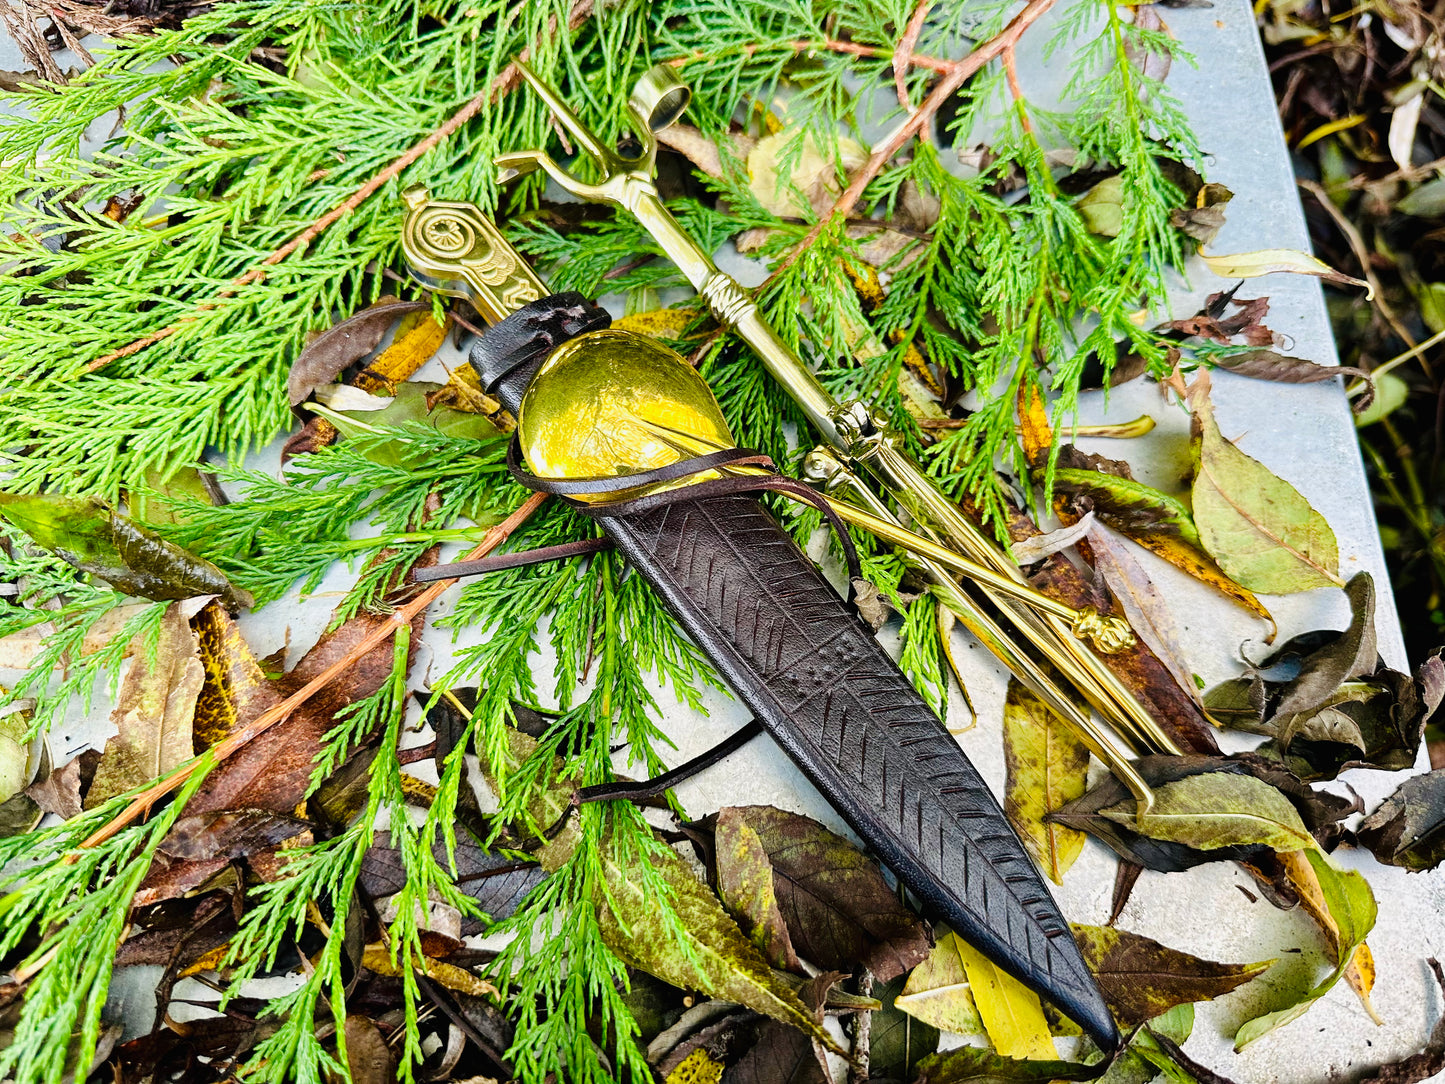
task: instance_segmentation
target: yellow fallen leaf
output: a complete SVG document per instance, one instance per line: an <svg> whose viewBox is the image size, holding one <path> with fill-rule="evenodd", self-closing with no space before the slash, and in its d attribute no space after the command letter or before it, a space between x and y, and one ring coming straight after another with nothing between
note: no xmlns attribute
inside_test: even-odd
<svg viewBox="0 0 1445 1084"><path fill-rule="evenodd" d="M695 313L681 309L657 309L628 315L613 322L612 329L627 331L655 338L664 338L675 339L680 338L695 317Z"/></svg>
<svg viewBox="0 0 1445 1084"><path fill-rule="evenodd" d="M1376 972L1373 954L1367 943L1361 942L1343 976L1360 1000L1371 1020L1378 1026L1383 1026L1385 1022L1379 1015L1372 1004L1371 993L1375 982Z"/></svg>
<svg viewBox="0 0 1445 1084"><path fill-rule="evenodd" d="M478 997L492 997L499 993L498 989L490 983L457 966L433 959L422 959L420 968L425 976L455 991ZM390 977L400 977L400 969L394 965L386 947L380 944L368 944L363 951L362 965L378 974Z"/></svg>
<svg viewBox="0 0 1445 1084"><path fill-rule="evenodd" d="M751 191L761 205L774 214L787 217L801 214L810 208L815 213L821 213L829 207L841 189L838 175L849 176L868 159L868 149L854 139L840 138L825 147L820 147L811 132L802 136L801 148L796 144L800 134L793 128L785 128L760 140L748 154L747 162ZM780 176L780 167L790 169L785 182Z"/></svg>
<svg viewBox="0 0 1445 1084"><path fill-rule="evenodd" d="M1041 391L1033 381L1026 380L1020 383L1016 406L1019 422L1019 437L1025 451L1026 459L1030 466L1035 469L1042 465L1053 443L1054 435L1048 418L1047 403Z"/></svg>
<svg viewBox="0 0 1445 1084"><path fill-rule="evenodd" d="M450 316L440 324L428 313L420 314L414 326L408 329L409 317L403 320L391 345L359 374L355 382L357 387L376 394L392 394L395 384L407 380L431 358L444 341L452 322Z"/></svg>
<svg viewBox="0 0 1445 1084"><path fill-rule="evenodd" d="M1367 300L1374 300L1373 288L1363 280L1347 276L1307 253L1288 249L1263 249L1244 253L1211 255L1201 252L1200 257L1213 273L1224 278L1252 278L1274 273L1290 273L1310 275L1335 283L1359 286L1365 289Z"/></svg>
<svg viewBox="0 0 1445 1084"><path fill-rule="evenodd" d="M959 939L959 952L978 1013L991 1042L998 1053L1006 1057L1037 1060L1054 1060L1058 1058L1039 997L1017 980L1000 970L977 950Z"/></svg>
<svg viewBox="0 0 1445 1084"><path fill-rule="evenodd" d="M180 977L189 977L208 971L220 971L231 949L231 943L228 941L204 954L180 972Z"/></svg>
<svg viewBox="0 0 1445 1084"><path fill-rule="evenodd" d="M667 1075L665 1084L717 1084L721 1080L724 1069L723 1064L713 1059L704 1048L699 1047L694 1050Z"/></svg>
<svg viewBox="0 0 1445 1084"><path fill-rule="evenodd" d="M928 958L911 972L902 992L895 998L894 1007L927 1024L950 1033L971 1035L980 1033L982 1024L972 996L963 962L963 955L969 947L952 931L938 940Z"/></svg>
<svg viewBox="0 0 1445 1084"><path fill-rule="evenodd" d="M1085 794L1089 751L1030 690L1015 680L1009 680L1004 711L1004 739L1006 771L1004 810L1028 850L1048 877L1057 885L1082 851L1086 836L1074 829L1044 821L1045 816Z"/></svg>
<svg viewBox="0 0 1445 1084"><path fill-rule="evenodd" d="M481 385L480 377L473 366L464 363L451 370L447 384L426 396L426 405L429 412L441 407L472 414L492 415L500 409L500 402L486 394Z"/></svg>

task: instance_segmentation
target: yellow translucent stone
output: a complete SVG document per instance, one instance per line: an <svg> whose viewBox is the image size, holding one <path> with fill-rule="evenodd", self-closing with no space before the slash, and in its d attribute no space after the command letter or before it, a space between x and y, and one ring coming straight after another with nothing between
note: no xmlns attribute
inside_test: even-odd
<svg viewBox="0 0 1445 1084"><path fill-rule="evenodd" d="M559 346L543 364L522 399L518 420L520 448L532 473L549 480L606 477L622 478L736 444L709 387L684 358L664 345L632 333L609 329L580 336ZM608 498L637 495L622 483ZM714 475L710 472L671 484L684 484Z"/></svg>

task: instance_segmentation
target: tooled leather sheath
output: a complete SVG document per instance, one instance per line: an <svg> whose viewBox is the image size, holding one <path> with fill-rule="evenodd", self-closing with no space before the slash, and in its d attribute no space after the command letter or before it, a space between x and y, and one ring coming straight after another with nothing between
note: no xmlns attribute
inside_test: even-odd
<svg viewBox="0 0 1445 1084"><path fill-rule="evenodd" d="M863 840L929 908L1003 969L1049 997L1106 1049L1117 1048L1119 1036L1105 1002L1045 884L984 781L925 702L854 611L834 590L757 500L745 494L683 501L636 515L598 519L617 547L660 595L744 703ZM526 385L553 344L606 324L606 315L577 295L558 295L522 308L478 340L470 355L482 378L508 409L516 411Z"/></svg>

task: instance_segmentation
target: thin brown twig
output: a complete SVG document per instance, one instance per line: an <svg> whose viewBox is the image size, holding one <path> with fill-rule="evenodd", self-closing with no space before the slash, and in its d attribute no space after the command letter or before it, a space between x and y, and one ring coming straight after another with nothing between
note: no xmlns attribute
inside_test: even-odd
<svg viewBox="0 0 1445 1084"><path fill-rule="evenodd" d="M905 66L904 61L894 50L841 39L810 40L800 39L781 46L769 44L766 48L790 48L795 54L821 50L874 58L887 58L897 66ZM944 75L953 69L955 61L929 56L909 54L906 66L927 68ZM699 50L689 55L670 59L667 64L673 67L681 67L694 62L716 60L716 56ZM743 55L751 56L765 47L758 44L748 44L741 49Z"/></svg>
<svg viewBox="0 0 1445 1084"><path fill-rule="evenodd" d="M1015 48L1010 47L1003 50L1001 58L1005 72L1007 84L1013 101L1020 106L1019 112L1023 128L1028 134L1033 135L1033 127L1027 111L1023 106L1025 100L1018 77Z"/></svg>
<svg viewBox="0 0 1445 1084"><path fill-rule="evenodd" d="M1311 194L1331 218L1345 238L1362 270L1363 275L1370 288L1376 309L1398 336L1410 347L1415 347L1418 342L1400 320L1387 300L1382 286L1374 271L1367 246L1355 225L1333 202L1322 186L1311 180L1297 179L1298 186ZM1429 376L1429 364L1421 357L1422 366Z"/></svg>
<svg viewBox="0 0 1445 1084"><path fill-rule="evenodd" d="M1337 192L1377 186L1404 180L1408 181L1420 178L1429 173L1445 168L1445 156L1417 166L1413 165L1406 169L1398 169L1381 177L1373 178L1363 173L1352 176L1346 184L1325 186L1327 192Z"/></svg>
<svg viewBox="0 0 1445 1084"><path fill-rule="evenodd" d="M116 360L133 355L169 337L197 318L200 312L212 310L241 288L264 277L267 270L314 240L331 225L356 209L378 190L472 119L484 106L499 99L516 87L520 80L520 72L514 60L498 74L488 88L480 92L462 106L438 128L364 183L348 198L314 221L289 241L266 257L260 264L238 277L212 301L197 304L197 312L92 361L86 371L93 372ZM575 29L591 12L595 0L576 0L569 17L569 28ZM517 59L523 62L530 58L530 48L524 48ZM555 32L555 17L549 29Z"/></svg>
<svg viewBox="0 0 1445 1084"><path fill-rule="evenodd" d="M263 733L286 719L312 696L353 667L360 658L408 625L457 580L447 579L433 583L380 624L344 656L279 704L259 716L253 723L229 735L209 750L210 758L217 764ZM124 810L80 844L80 848L91 848L111 838L125 826L147 813L153 804L178 788L192 776L207 756L193 759L134 798ZM529 519L546 498L546 494L534 493L503 521L490 529L478 545L466 556L465 560L479 559L502 545L514 531ZM73 852L65 861L76 861Z"/></svg>
<svg viewBox="0 0 1445 1084"><path fill-rule="evenodd" d="M825 228L837 217L847 215L861 197L864 190L889 160L912 138L917 135L961 86L987 63L1013 47L1028 28L1053 6L1055 0L1031 0L1000 33L961 59L950 62L948 71L938 80L920 107L877 147L829 209L822 213L813 227L772 272L760 289L764 289L797 261L803 252L815 242Z"/></svg>
<svg viewBox="0 0 1445 1084"><path fill-rule="evenodd" d="M932 0L920 0L904 30L893 56L894 81L900 106L906 111L911 111L913 107L908 94L906 83L906 74L913 61L913 51L932 5Z"/></svg>

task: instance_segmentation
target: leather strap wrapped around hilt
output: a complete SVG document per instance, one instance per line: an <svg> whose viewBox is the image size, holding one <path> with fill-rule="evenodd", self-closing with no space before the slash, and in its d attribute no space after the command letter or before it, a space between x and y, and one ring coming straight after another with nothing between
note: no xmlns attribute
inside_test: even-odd
<svg viewBox="0 0 1445 1084"><path fill-rule="evenodd" d="M1116 1050L1121 1040L1108 1009L1053 898L983 779L854 609L844 602L753 495L728 492L677 500L629 515L602 515L597 521L634 568L647 579L741 700L861 838L930 911L1005 970L1052 1000L1106 1050ZM560 342L611 323L604 311L575 292L535 301L489 330L472 345L470 357L485 386L513 414L540 363Z"/></svg>

